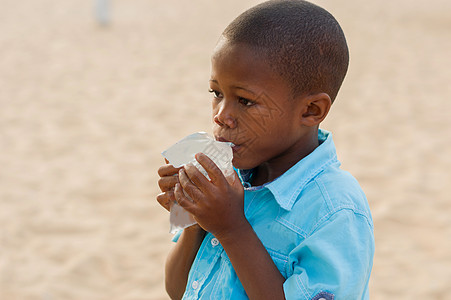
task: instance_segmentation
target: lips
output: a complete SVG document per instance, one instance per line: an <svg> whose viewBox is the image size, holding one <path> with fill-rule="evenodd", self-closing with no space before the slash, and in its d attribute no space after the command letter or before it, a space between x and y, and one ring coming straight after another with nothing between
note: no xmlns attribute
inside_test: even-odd
<svg viewBox="0 0 451 300"><path fill-rule="evenodd" d="M231 143L235 145L234 143L222 137L215 137L216 140L220 142L226 142Z"/></svg>
<svg viewBox="0 0 451 300"><path fill-rule="evenodd" d="M237 145L233 142L226 139L222 137L219 137L215 136L215 139L220 142L222 142L231 143L232 147L232 149L235 153L237 151L242 147L239 145Z"/></svg>

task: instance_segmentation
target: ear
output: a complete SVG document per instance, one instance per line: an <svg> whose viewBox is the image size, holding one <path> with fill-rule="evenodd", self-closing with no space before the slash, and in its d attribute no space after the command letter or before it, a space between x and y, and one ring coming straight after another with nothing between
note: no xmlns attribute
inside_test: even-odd
<svg viewBox="0 0 451 300"><path fill-rule="evenodd" d="M318 125L324 120L328 113L332 104L331 99L327 93L319 93L311 95L305 97L301 100L303 105L302 109L301 118L301 123L304 125L309 127Z"/></svg>

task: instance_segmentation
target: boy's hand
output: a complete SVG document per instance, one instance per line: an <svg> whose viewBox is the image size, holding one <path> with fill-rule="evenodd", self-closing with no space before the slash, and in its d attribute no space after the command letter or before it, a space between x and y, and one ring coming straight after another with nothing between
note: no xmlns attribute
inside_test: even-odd
<svg viewBox="0 0 451 300"><path fill-rule="evenodd" d="M158 173L161 178L159 179L158 184L162 192L157 196L157 200L166 210L170 211L171 206L175 201L174 193L174 189L175 185L179 182L179 178L178 173L181 168L176 168L171 165L169 165L167 160L165 160L167 164L163 166L158 169Z"/></svg>
<svg viewBox="0 0 451 300"><path fill-rule="evenodd" d="M176 184L174 190L175 198L180 205L193 215L198 224L205 230L210 232L219 239L223 237L231 236L244 225L248 224L244 214L244 189L236 173L234 171L234 178L229 182L213 161L204 154L198 152L196 159L204 168L207 172L211 180L209 180L192 164L187 165L179 171L179 183ZM193 201L191 201L184 195L183 190L190 196Z"/></svg>

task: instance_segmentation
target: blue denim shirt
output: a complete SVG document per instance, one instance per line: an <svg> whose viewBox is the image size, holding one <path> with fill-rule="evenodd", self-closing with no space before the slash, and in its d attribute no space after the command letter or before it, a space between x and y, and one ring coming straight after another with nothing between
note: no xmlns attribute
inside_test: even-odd
<svg viewBox="0 0 451 300"><path fill-rule="evenodd" d="M286 299L369 299L368 283L372 266L374 251L373 225L369 207L365 196L358 183L349 173L339 169L340 165L330 133L320 130L319 135L320 144L314 151L272 182L258 187L251 187L248 182L251 171L237 170L245 188L244 203L245 215L281 273L286 279L283 286ZM207 233L192 265L183 299L248 299L244 289L238 278L226 253L216 238L212 234Z"/></svg>

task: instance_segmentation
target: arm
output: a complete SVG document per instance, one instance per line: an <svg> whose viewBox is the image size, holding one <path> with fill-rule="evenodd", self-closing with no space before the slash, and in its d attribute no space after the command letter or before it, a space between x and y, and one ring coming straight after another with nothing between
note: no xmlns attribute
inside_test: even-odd
<svg viewBox="0 0 451 300"><path fill-rule="evenodd" d="M283 288L283 284L285 280L275 265L272 259L256 234L248 222L234 233L232 231L225 235L217 237L227 254L246 292L250 299L285 299Z"/></svg>
<svg viewBox="0 0 451 300"><path fill-rule="evenodd" d="M229 183L215 164L206 156L199 153L196 158L206 171L211 179L211 182L192 165L188 165L179 172L179 182L175 187L174 194L179 204L192 214L200 226L207 231L211 232L220 242L227 254L246 292L250 299L284 299L283 285L284 280L265 248L246 219L244 213L244 190L237 176ZM193 200L193 203L184 196L183 191L184 189Z"/></svg>
<svg viewBox="0 0 451 300"><path fill-rule="evenodd" d="M177 243L171 251L166 261L165 274L165 279L166 291L172 299L181 299L186 287L189 270L205 235L205 231L197 225L193 225L193 226L186 228L181 235ZM157 196L157 200L168 212L175 200L174 193L174 185L179 182L178 175L177 175L180 168L175 168L170 165L165 165L159 168L158 172L160 179L158 182L160 188L162 192Z"/></svg>
<svg viewBox="0 0 451 300"><path fill-rule="evenodd" d="M368 299L368 282L371 270L374 252L374 237L371 222L363 214L354 212L351 208L345 208L334 213L320 223L317 228L296 247L291 251L289 260L292 262L293 274L283 283L287 298L295 298L297 294L302 299L320 298L329 299Z"/></svg>
<svg viewBox="0 0 451 300"><path fill-rule="evenodd" d="M171 299L181 299L186 288L189 271L199 248L205 235L205 231L197 225L194 225L185 229L184 230L179 239L170 253L166 261L165 274L165 282L166 290Z"/></svg>

